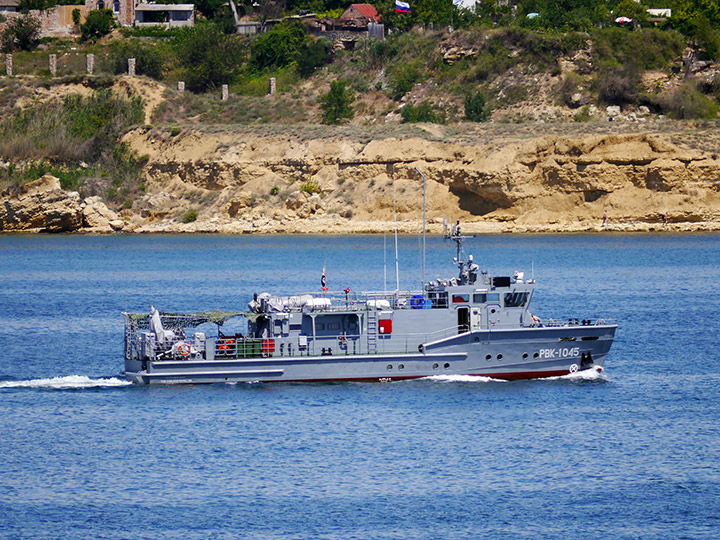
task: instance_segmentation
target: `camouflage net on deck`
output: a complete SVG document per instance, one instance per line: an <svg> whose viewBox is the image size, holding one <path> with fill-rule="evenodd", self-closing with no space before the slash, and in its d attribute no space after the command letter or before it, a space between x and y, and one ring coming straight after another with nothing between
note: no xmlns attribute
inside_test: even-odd
<svg viewBox="0 0 720 540"><path fill-rule="evenodd" d="M208 322L216 324L220 326L231 318L241 316L245 317L251 320L255 320L258 315L253 313L245 312L211 311L210 312L192 313L185 314L179 313L160 313L161 322L165 329L173 329L192 328ZM123 313L127 324L133 327L134 330L148 329L150 321L150 314L146 313Z"/></svg>

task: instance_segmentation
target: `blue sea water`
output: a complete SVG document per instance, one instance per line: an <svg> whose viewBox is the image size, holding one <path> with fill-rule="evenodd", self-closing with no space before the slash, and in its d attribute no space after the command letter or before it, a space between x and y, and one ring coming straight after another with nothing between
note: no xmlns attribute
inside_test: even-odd
<svg viewBox="0 0 720 540"><path fill-rule="evenodd" d="M147 311L151 304L164 311L243 309L253 292L291 293L317 289L324 264L331 289L377 290L395 287L394 255L382 236L240 236L0 236L0 538L217 539L465 539L488 538L569 539L716 539L720 535L720 234L607 235L480 236L466 242L467 251L496 276L519 270L538 279L533 312L544 318L602 317L619 319L620 327L603 374L517 382L440 378L385 384L252 384L164 387L131 386L122 380L122 310ZM421 282L418 239L407 237L400 239L401 288L417 288ZM451 276L453 248L439 238L428 238L426 277Z"/></svg>

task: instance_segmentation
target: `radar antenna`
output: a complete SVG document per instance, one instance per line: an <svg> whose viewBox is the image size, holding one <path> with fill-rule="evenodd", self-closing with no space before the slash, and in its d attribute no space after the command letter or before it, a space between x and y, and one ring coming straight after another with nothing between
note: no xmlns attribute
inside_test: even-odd
<svg viewBox="0 0 720 540"><path fill-rule="evenodd" d="M459 219L454 226L452 225L449 232L445 234L445 239L453 241L456 243L456 256L454 259L454 263L458 265L460 281L464 284L469 280L473 282L475 281L470 279L468 271L477 271L477 266L472 260L472 256L467 260L462 246L463 240L474 237L474 235L462 235Z"/></svg>

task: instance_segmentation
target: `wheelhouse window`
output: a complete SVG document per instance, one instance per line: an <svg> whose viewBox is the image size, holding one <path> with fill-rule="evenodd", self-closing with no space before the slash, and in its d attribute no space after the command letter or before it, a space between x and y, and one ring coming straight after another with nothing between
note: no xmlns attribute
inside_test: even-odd
<svg viewBox="0 0 720 540"><path fill-rule="evenodd" d="M499 302L499 293L487 293L489 294L481 293L474 293L473 296L473 303L478 304L483 304L489 302Z"/></svg>
<svg viewBox="0 0 720 540"><path fill-rule="evenodd" d="M462 303L468 303L469 301L469 294L453 294L452 297L452 302L453 304Z"/></svg>
<svg viewBox="0 0 720 540"><path fill-rule="evenodd" d="M504 303L505 307L524 307L527 303L529 292L512 292L510 293L505 293L504 298Z"/></svg>

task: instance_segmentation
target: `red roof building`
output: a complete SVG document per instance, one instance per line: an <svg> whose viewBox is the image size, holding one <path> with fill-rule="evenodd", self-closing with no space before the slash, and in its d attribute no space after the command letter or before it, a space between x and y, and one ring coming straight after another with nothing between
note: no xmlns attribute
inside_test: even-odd
<svg viewBox="0 0 720 540"><path fill-rule="evenodd" d="M338 21L354 21L358 23L366 25L369 23L377 23L380 19L381 15L377 11L371 4L351 4L349 8L339 17Z"/></svg>

